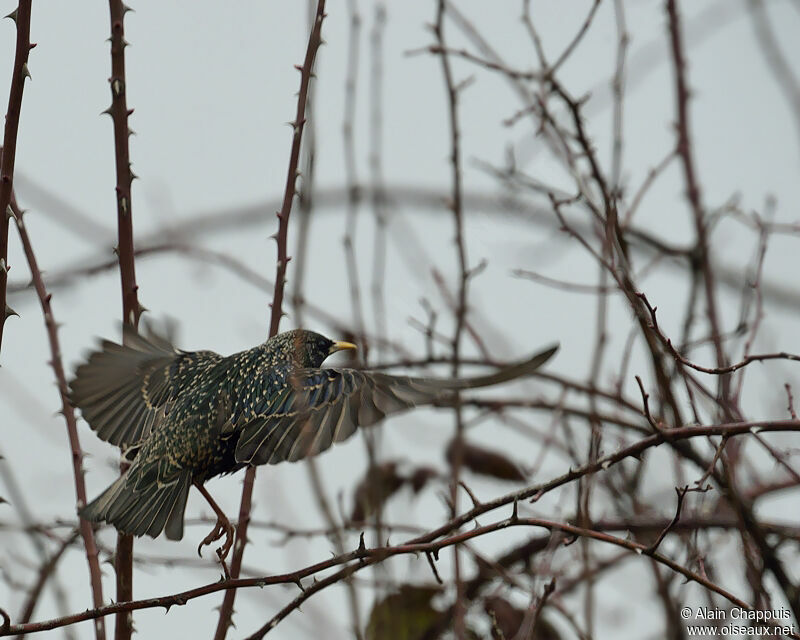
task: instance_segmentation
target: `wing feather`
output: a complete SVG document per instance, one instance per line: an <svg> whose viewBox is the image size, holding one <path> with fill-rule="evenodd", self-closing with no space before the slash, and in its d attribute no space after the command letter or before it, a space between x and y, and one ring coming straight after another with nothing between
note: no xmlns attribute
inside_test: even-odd
<svg viewBox="0 0 800 640"><path fill-rule="evenodd" d="M101 342L100 349L90 354L86 362L77 368L75 377L70 383L70 398L72 403L80 409L84 418L101 439L121 447L133 445L143 440L163 416L162 406L175 397L181 387L192 384L193 379L221 359L219 355L210 351L192 352L178 351L165 339L152 332L145 337L126 327L124 345L105 340Z"/></svg>
<svg viewBox="0 0 800 640"><path fill-rule="evenodd" d="M295 461L325 451L335 442L346 440L361 426L373 425L389 415L407 410L416 405L430 403L455 391L493 385L532 373L554 354L558 347L551 347L527 360L504 367L493 373L480 377L460 379L436 379L389 375L385 373L333 368L302 370L294 374L291 381L268 402L260 402L257 416L233 422L231 429L239 434L235 455L236 462L253 465L278 463L286 460Z"/></svg>

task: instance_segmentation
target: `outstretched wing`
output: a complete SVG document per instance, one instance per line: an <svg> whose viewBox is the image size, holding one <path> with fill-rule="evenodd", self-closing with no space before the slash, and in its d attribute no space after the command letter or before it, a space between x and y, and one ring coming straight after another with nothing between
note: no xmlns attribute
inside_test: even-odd
<svg viewBox="0 0 800 640"><path fill-rule="evenodd" d="M121 447L133 445L145 438L163 414L164 405L209 367L217 363L222 357L210 351L190 352L177 351L165 338L152 334L145 337L126 327L124 346L104 339L99 350L91 353L86 363L78 367L74 378L70 383L70 399L74 406L80 408L84 418L101 439Z"/></svg>
<svg viewBox="0 0 800 640"><path fill-rule="evenodd" d="M528 360L502 368L493 374L468 379L436 379L395 376L374 372L334 368L302 370L257 416L240 425L232 423L232 430L240 432L235 454L237 462L256 465L298 460L318 453L351 436L359 426L370 426L390 414L406 410L416 405L429 403L452 391L493 385L532 373L548 360L557 350L557 345L539 353Z"/></svg>

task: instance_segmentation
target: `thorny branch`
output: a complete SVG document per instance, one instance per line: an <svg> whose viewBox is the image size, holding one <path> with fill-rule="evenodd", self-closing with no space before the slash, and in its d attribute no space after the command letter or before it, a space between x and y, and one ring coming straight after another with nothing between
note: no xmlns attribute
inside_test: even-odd
<svg viewBox="0 0 800 640"><path fill-rule="evenodd" d="M306 122L306 102L312 77L315 58L322 41L321 34L322 25L325 15L325 0L318 0L313 24L309 38L305 58L302 66L297 67L301 77L295 118L292 124L293 134L284 196L281 210L277 213L278 223L278 230L275 237L277 244L277 262L274 293L271 308L269 332L270 337L277 334L281 317L287 266L290 259L287 250L288 224L294 198L296 194L296 185L303 130ZM232 578L237 578L241 569L250 515L253 488L255 477L255 467L249 467L246 472L239 513L230 571ZM231 623L236 590L227 590L220 610L220 614L214 640L224 640Z"/></svg>
<svg viewBox="0 0 800 640"><path fill-rule="evenodd" d="M7 16L14 21L16 28L16 43L8 105L6 113L2 152L0 154L0 348L2 344L3 331L6 320L17 313L7 304L8 273L10 268L8 261L8 233L9 221L13 214L11 208L18 132L25 79L30 77L28 66L29 51L36 45L30 42L32 0L20 0L18 7Z"/></svg>
<svg viewBox="0 0 800 640"><path fill-rule="evenodd" d="M63 364L57 324L52 311L51 297L44 284L42 277L24 220L24 212L18 207L13 192L9 206L17 226L36 292L41 306L48 337L51 357L50 364L54 373L61 402L60 413L64 416L71 453L77 507L86 505L87 499L83 466L83 454L79 441L77 425L74 409L69 400L67 382ZM79 529L84 544L89 570L92 596L95 608L103 605L102 578L94 534L91 524L86 520L80 519ZM103 621L98 621L95 630L97 640L103 640L105 636L105 627Z"/></svg>
<svg viewBox="0 0 800 640"><path fill-rule="evenodd" d="M128 119L134 110L128 108L125 51L128 44L125 38L124 21L125 15L130 9L120 0L109 0L110 30L111 75L109 81L112 97L111 106L105 111L113 121L116 182L115 190L117 207L117 233L118 243L116 249L119 262L123 323L137 329L143 308L139 301L135 274L132 195L131 186L135 177L131 169L129 138L132 134ZM118 601L133 600L133 536L118 533L114 564L116 575L116 596ZM130 640L133 632L133 621L131 615L120 615L116 617L115 640ZM129 465L125 460L120 461L120 472L124 474Z"/></svg>

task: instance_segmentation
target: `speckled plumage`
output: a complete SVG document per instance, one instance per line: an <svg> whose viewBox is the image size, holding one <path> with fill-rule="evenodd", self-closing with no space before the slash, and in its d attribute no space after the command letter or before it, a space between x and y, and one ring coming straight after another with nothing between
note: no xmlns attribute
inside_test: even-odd
<svg viewBox="0 0 800 640"><path fill-rule="evenodd" d="M109 522L127 534L157 536L163 529L171 540L182 538L183 514L190 485L250 465L295 461L318 453L353 434L358 426L372 425L386 415L432 401L453 390L491 385L531 373L555 353L555 347L487 376L463 380L443 380L397 376L344 368L319 368L330 353L353 345L336 343L314 332L298 330L285 332L252 349L224 357L210 351L186 352L176 350L163 337L126 333L125 346L106 341L77 370L71 385L71 399L100 438L121 447L132 463L129 471L80 511L84 519Z"/></svg>

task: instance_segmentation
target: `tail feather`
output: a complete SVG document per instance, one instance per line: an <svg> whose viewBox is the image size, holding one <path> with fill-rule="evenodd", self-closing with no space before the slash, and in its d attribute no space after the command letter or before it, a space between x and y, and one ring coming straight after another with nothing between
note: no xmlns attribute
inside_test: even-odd
<svg viewBox="0 0 800 640"><path fill-rule="evenodd" d="M154 538L166 529L166 534L169 539L178 540L183 537L183 517L191 481L191 472L185 471L168 484L161 484L154 482L134 488L134 483L128 481L128 474L119 478L99 496L80 510L79 515L86 520L110 523L123 533L139 536L148 535Z"/></svg>

